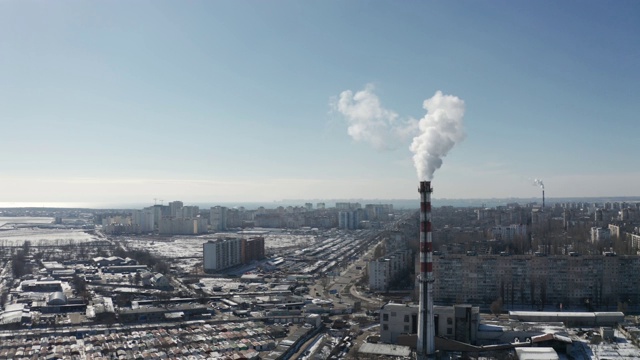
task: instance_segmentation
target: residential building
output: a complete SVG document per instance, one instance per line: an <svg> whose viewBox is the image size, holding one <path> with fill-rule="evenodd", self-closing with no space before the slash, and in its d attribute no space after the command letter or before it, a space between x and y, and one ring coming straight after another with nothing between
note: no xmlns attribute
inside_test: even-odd
<svg viewBox="0 0 640 360"><path fill-rule="evenodd" d="M606 255L570 255L547 256L523 255L501 256L488 255L482 256L450 255L433 257L435 280L433 288L434 302L439 304L466 303L488 305L498 298L502 298L505 307L527 305L537 309L543 305L557 305L562 303L564 307L581 306L590 306L604 308L608 306L616 306L619 302L640 303L640 279L637 275L640 271L640 256L608 254Z"/></svg>
<svg viewBox="0 0 640 360"><path fill-rule="evenodd" d="M210 223L212 231L223 231L227 230L227 214L228 208L220 206L215 206L210 209Z"/></svg>
<svg viewBox="0 0 640 360"><path fill-rule="evenodd" d="M253 261L261 260L265 258L265 246L264 237L255 237L248 239L242 239L241 246L241 260L243 264L247 264Z"/></svg>
<svg viewBox="0 0 640 360"><path fill-rule="evenodd" d="M528 233L528 229L526 224L512 224L508 226L496 226L491 229L490 232L493 238L497 240L509 241L513 241L515 239L525 239Z"/></svg>
<svg viewBox="0 0 640 360"><path fill-rule="evenodd" d="M598 243L596 242L611 240L611 232L609 228L599 227L592 227L591 230L591 242L594 243Z"/></svg>
<svg viewBox="0 0 640 360"><path fill-rule="evenodd" d="M242 260L241 256L242 238L231 238L207 242L203 244L203 267L205 271L217 271L241 264Z"/></svg>

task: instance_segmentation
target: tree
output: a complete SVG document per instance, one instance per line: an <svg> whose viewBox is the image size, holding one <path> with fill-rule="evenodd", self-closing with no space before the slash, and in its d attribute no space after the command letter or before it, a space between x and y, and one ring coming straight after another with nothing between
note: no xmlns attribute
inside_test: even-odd
<svg viewBox="0 0 640 360"><path fill-rule="evenodd" d="M30 245L31 245L30 241L27 240L26 242L25 240L22 246L22 251L25 255L25 256L29 254L30 250Z"/></svg>
<svg viewBox="0 0 640 360"><path fill-rule="evenodd" d="M375 249L373 258L376 259L380 258L385 255L384 247L382 244L378 244Z"/></svg>
<svg viewBox="0 0 640 360"><path fill-rule="evenodd" d="M490 308L491 311L496 317L500 315L502 311L503 301L502 297L499 297L491 303Z"/></svg>

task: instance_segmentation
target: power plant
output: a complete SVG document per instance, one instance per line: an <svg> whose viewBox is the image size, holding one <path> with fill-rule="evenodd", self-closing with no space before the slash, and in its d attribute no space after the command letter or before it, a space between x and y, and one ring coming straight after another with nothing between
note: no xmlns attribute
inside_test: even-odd
<svg viewBox="0 0 640 360"><path fill-rule="evenodd" d="M430 181L421 181L419 187L420 199L420 265L419 286L420 286L417 343L417 351L418 359L425 359L429 356L435 353L435 331L433 311L433 287L434 279L433 275L432 254L431 213L431 196L432 190Z"/></svg>

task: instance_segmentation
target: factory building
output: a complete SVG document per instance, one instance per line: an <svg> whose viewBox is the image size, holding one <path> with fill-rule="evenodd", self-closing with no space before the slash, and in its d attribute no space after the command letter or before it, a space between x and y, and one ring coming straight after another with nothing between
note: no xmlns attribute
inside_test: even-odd
<svg viewBox="0 0 640 360"><path fill-rule="evenodd" d="M467 343L475 343L480 322L479 308L468 305L456 305L452 306L433 306L435 336L440 336ZM388 343L392 344L403 343L402 338L408 339L411 335L415 336L417 333L419 305L413 305L388 303L381 308L380 315L380 341L384 343Z"/></svg>

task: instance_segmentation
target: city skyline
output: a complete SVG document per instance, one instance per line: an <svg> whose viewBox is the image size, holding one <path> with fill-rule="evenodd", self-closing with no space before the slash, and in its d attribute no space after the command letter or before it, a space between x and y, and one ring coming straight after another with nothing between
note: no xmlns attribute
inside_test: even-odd
<svg viewBox="0 0 640 360"><path fill-rule="evenodd" d="M548 198L639 196L640 171L634 168L639 147L632 135L638 131L640 73L638 41L640 6L635 2L530 3L490 2L432 3L334 2L198 2L186 5L169 2L103 3L45 2L0 3L0 104L5 154L0 182L0 202L152 203L153 198L193 203L266 202L288 199L417 199L418 178L412 163L411 140L382 151L352 139L348 121L334 105L343 92L370 89L383 109L402 122L425 117L424 101L440 91L465 101L464 140L456 144L433 179L434 199L537 198L541 194L533 179L543 178Z"/></svg>

